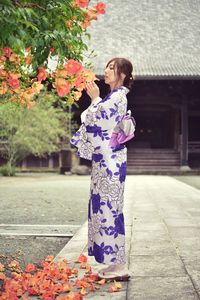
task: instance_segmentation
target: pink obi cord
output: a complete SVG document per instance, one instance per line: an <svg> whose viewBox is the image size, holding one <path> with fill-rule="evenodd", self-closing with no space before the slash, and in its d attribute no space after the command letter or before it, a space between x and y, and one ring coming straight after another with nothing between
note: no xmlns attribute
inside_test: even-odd
<svg viewBox="0 0 200 300"><path fill-rule="evenodd" d="M119 123L118 133L113 131L111 138L109 142L109 146L114 147L115 147L120 144L122 144L128 141L134 137L135 126L136 124L135 119L129 115L125 115L122 119L121 123L121 127Z"/></svg>
<svg viewBox="0 0 200 300"><path fill-rule="evenodd" d="M113 132L111 138L109 142L109 146L114 147L115 147L120 144L122 144L128 141L134 137L134 133L130 135L126 136L122 131L117 133Z"/></svg>

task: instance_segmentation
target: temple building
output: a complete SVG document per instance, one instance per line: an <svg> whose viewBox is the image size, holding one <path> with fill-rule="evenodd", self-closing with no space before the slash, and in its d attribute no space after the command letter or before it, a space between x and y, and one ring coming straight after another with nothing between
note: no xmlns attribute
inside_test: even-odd
<svg viewBox="0 0 200 300"><path fill-rule="evenodd" d="M128 107L136 119L137 125L134 139L127 143L128 153L128 172L131 173L137 170L187 170L200 168L200 20L199 16L200 2L193 0L143 0L125 1L111 0L106 3L107 7L105 16L99 19L97 23L93 23L90 30L92 36L90 48L95 49L96 55L93 59L94 70L98 78L103 78L104 69L108 61L114 57L124 57L130 59L134 67L135 84L128 96ZM85 107L83 99L80 103L80 113ZM100 84L105 92L103 80Z"/></svg>

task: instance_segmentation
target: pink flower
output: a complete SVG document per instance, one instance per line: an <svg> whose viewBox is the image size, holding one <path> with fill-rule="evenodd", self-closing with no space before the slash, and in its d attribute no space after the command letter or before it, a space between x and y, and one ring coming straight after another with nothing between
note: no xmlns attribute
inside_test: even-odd
<svg viewBox="0 0 200 300"><path fill-rule="evenodd" d="M83 67L79 62L72 59L70 59L64 66L65 70L69 73L67 74L73 75L79 73L83 70Z"/></svg>
<svg viewBox="0 0 200 300"><path fill-rule="evenodd" d="M39 67L38 70L39 70L38 77L37 75L38 81L40 81L45 80L47 76L46 71L43 67Z"/></svg>
<svg viewBox="0 0 200 300"><path fill-rule="evenodd" d="M8 47L4 47L3 50L4 55L8 58L11 56L12 50Z"/></svg>
<svg viewBox="0 0 200 300"><path fill-rule="evenodd" d="M105 4L101 2L97 3L97 5L95 7L97 11L98 14L105 14Z"/></svg>
<svg viewBox="0 0 200 300"><path fill-rule="evenodd" d="M8 83L12 88L14 90L18 89L20 85L20 83L18 79L15 79L11 77L9 77L7 81L8 81Z"/></svg>
<svg viewBox="0 0 200 300"><path fill-rule="evenodd" d="M60 97L63 97L67 95L68 93L69 95L70 90L70 86L69 81L68 83L65 79L61 78L57 78L55 82L57 92Z"/></svg>
<svg viewBox="0 0 200 300"><path fill-rule="evenodd" d="M76 0L76 4L81 8L87 7L89 3L89 1L85 0Z"/></svg>

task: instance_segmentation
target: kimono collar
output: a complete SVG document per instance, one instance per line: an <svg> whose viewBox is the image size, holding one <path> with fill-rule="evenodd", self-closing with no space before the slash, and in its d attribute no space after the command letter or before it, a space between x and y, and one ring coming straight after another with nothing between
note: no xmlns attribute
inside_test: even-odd
<svg viewBox="0 0 200 300"><path fill-rule="evenodd" d="M130 91L127 87L123 86L121 86L117 88L112 91L113 92L117 91L118 90L123 90L125 93L126 94Z"/></svg>

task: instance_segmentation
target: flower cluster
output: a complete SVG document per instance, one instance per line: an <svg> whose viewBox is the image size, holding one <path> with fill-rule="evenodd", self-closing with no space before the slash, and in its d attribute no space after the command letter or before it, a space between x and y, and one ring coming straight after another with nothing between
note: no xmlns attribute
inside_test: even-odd
<svg viewBox="0 0 200 300"><path fill-rule="evenodd" d="M28 264L25 268L24 272L22 271L18 262L14 260L8 266L11 275L8 278L5 274L5 267L0 262L0 280L1 286L0 295L0 299L5 300L9 299L16 300L20 299L23 300L30 300L32 296L37 296L37 299L50 300L81 300L84 296L90 292L94 292L100 288L99 285L105 285L105 279L99 280L98 275L93 273L87 261L87 257L82 254L77 258L76 263L80 264L80 269L85 269L85 274L80 280L78 277L79 268L72 268L67 260L61 260L57 265L53 260L53 256L48 256L45 260L41 262L39 267L37 267L33 264ZM116 292L121 289L121 283L114 282L108 289L109 292Z"/></svg>
<svg viewBox="0 0 200 300"><path fill-rule="evenodd" d="M53 73L43 66L39 66L38 70L32 69L34 64L34 50L29 47L20 53L22 54L16 54L10 47L5 47L0 50L0 96L11 101L16 102L23 106L26 105L28 109L34 106L37 96L45 87L45 83L49 84L50 83L55 90L58 97L65 97L66 103L71 104L75 101L79 100L85 87L87 81L92 81L97 79L92 71L85 69L79 61L72 59L66 60L64 64L58 66L56 70ZM89 25L92 20L96 20L98 15L105 13L105 4L99 1L95 6L89 7L89 1L85 0L73 0L73 5L82 11L83 19L78 20L75 16L68 20L65 24L68 30L73 27L73 23L79 24L84 31ZM49 48L49 56L53 55L57 55L55 48Z"/></svg>
<svg viewBox="0 0 200 300"><path fill-rule="evenodd" d="M27 48L24 55L18 55L13 52L9 47L4 47L1 54L0 59L0 95L9 96L10 101L18 101L23 106L26 102L28 109L36 103L32 100L35 95L39 94L43 86L40 81L36 80L31 81L31 79L25 74L28 73L33 56L31 54L31 48Z"/></svg>
<svg viewBox="0 0 200 300"><path fill-rule="evenodd" d="M85 13L85 19L82 23L81 26L84 30L85 29L90 25L92 20L97 20L98 15L101 14L105 14L105 4L101 2L100 2L95 5L96 6L88 7L86 8ZM89 2L87 1L86 1L82 0L82 2ZM80 0L77 0L77 2L81 2Z"/></svg>
<svg viewBox="0 0 200 300"><path fill-rule="evenodd" d="M92 71L93 70L85 70L81 63L72 59L71 59L61 67L56 69L56 70L51 76L54 80L53 87L57 89L57 94L61 97L63 97L70 94L70 96L75 100L73 101L78 101L82 94L83 89L85 88L87 80L88 81L92 81L97 80L97 79L95 75Z"/></svg>
<svg viewBox="0 0 200 300"><path fill-rule="evenodd" d="M36 96L40 93L44 86L46 80L47 83L52 82L52 86L56 89L58 97L67 97L71 104L75 101L79 100L85 87L87 81L93 81L97 79L92 71L85 69L80 62L72 59L68 60L63 66L59 66L53 73L49 73L44 67L39 67L37 75L32 78L28 76L31 61L33 56L30 54L31 50L30 48L26 51L24 55L18 55L13 52L11 48L4 47L0 59L0 95L8 96L10 101L17 102L21 105L27 105L27 108L31 108L35 103Z"/></svg>

